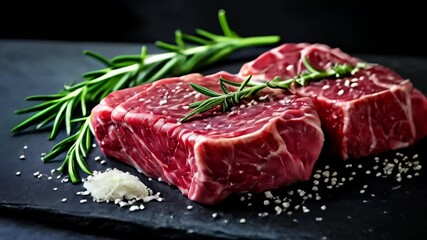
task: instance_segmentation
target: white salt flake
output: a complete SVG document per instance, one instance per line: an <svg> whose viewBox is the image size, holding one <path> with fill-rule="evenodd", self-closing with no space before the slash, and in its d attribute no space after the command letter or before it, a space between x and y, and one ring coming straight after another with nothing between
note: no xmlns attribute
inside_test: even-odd
<svg viewBox="0 0 427 240"><path fill-rule="evenodd" d="M145 202L153 200L160 198L160 194L153 195L149 194L153 192L136 177L127 172L123 172L117 169L108 169L104 172L99 172L95 171L94 173L83 185L88 193L93 197L95 201L100 202L115 201L116 199L135 200L142 200Z"/></svg>

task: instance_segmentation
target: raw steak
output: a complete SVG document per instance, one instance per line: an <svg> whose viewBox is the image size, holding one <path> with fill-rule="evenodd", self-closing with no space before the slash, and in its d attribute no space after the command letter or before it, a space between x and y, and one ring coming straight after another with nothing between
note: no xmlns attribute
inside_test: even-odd
<svg viewBox="0 0 427 240"><path fill-rule="evenodd" d="M311 83L307 86L293 89L298 96L308 96L312 98L322 122L322 126L325 131L325 135L331 139L333 149L344 159L368 156L389 150L405 147L413 143L418 139L427 135L427 99L422 93L415 89L410 81L404 79L393 71L383 66L374 64L367 68L359 71L353 76L341 79L329 79ZM330 68L337 63L341 64L346 63L354 65L362 60L349 56L338 49L332 49L326 45L300 43L302 44L285 44L263 54L253 61L245 64L238 75L245 77L251 74L256 81L268 81L278 76L285 80L307 71L302 62L303 55L318 70Z"/></svg>
<svg viewBox="0 0 427 240"><path fill-rule="evenodd" d="M154 83L113 93L106 97L92 112L91 127L104 153L133 166L150 177L159 177L165 181L176 186L192 200L207 204L217 203L232 193L237 192L254 191L259 192L277 188L297 181L309 179L313 166L319 155L324 139L320 126L320 121L310 98L302 98L279 91L266 90L258 93L257 97L241 103L231 111L223 113L219 107L194 117L191 121L180 124L179 120L191 111L188 107L189 103L207 98L191 89L189 81L221 92L218 81L220 76L232 81L241 82L242 78L223 72L205 77L198 74L161 80Z"/></svg>

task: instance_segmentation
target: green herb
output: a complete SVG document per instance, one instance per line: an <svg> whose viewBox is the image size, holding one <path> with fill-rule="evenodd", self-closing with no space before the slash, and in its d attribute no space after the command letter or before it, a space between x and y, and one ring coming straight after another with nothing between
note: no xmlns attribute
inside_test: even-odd
<svg viewBox="0 0 427 240"><path fill-rule="evenodd" d="M219 35L200 29L196 30L197 35L191 35L185 34L178 30L175 33L176 45L169 44L161 41L156 42L157 46L168 52L158 54L148 54L145 46L139 55L122 55L109 59L87 50L83 53L106 65L106 68L87 73L82 76L84 81L79 83L65 86L63 90L56 94L28 97L27 100L34 101L43 101L40 104L14 112L18 114L34 112L36 113L12 129L12 133L16 133L33 126L38 130L48 125L52 127L49 139L54 139L65 126L68 137L56 144L48 154L42 159L47 163L62 153L67 152L60 171L68 173L73 183L79 182L79 177L75 165L79 166L87 175L91 173L86 164L84 159L90 148L92 140L89 127L91 107L100 102L105 96L114 91L128 87L149 83L165 77L181 75L192 72L222 60L235 51L244 48L275 43L279 41L279 36L239 37L235 32L231 30L227 22L224 10L218 12L219 22L224 34Z"/></svg>
<svg viewBox="0 0 427 240"><path fill-rule="evenodd" d="M189 104L189 108L195 108L190 113L180 120L180 122L188 121L190 118L196 115L207 111L221 105L222 109L224 112L236 105L244 98L253 97L261 90L265 88L273 88L288 89L295 83L301 86L305 86L311 81L317 81L329 78L340 78L354 74L362 68L366 67L366 63L359 63L355 66L347 64L337 64L330 69L319 71L312 66L304 56L301 60L305 66L307 71L295 77L286 80L282 80L277 77L271 81L263 83L250 83L251 77L250 75L244 82L240 83L230 81L220 78L219 82L222 93L218 93L212 90L196 84L190 83L191 87L202 94L208 96L209 98L205 100ZM239 88L235 92L230 92L225 84Z"/></svg>

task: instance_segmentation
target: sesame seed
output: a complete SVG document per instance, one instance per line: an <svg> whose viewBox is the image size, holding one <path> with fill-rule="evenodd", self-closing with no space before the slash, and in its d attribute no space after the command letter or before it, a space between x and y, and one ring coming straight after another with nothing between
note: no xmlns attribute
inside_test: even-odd
<svg viewBox="0 0 427 240"><path fill-rule="evenodd" d="M214 219L218 217L218 213L214 212L216 213L212 213L212 218L214 218Z"/></svg>
<svg viewBox="0 0 427 240"><path fill-rule="evenodd" d="M16 176L20 176L21 174L20 170L19 172L18 170L16 173Z"/></svg>
<svg viewBox="0 0 427 240"><path fill-rule="evenodd" d="M284 208L289 208L290 207L290 203L288 202L283 202L282 205Z"/></svg>
<svg viewBox="0 0 427 240"><path fill-rule="evenodd" d="M380 177L382 175L381 172L378 172L376 175L376 177Z"/></svg>
<svg viewBox="0 0 427 240"><path fill-rule="evenodd" d="M365 190L363 189L361 190L360 191L361 194L365 193Z"/></svg>
<svg viewBox="0 0 427 240"><path fill-rule="evenodd" d="M344 90L342 89L338 91L337 94L339 96L343 95L344 94Z"/></svg>
<svg viewBox="0 0 427 240"><path fill-rule="evenodd" d="M60 201L65 202L67 201L67 198L64 198Z"/></svg>
<svg viewBox="0 0 427 240"><path fill-rule="evenodd" d="M126 202L122 201L120 203L119 201L119 206L122 207L128 205Z"/></svg>
<svg viewBox="0 0 427 240"><path fill-rule="evenodd" d="M421 175L417 172L413 174L415 175L413 176L416 176L417 177Z"/></svg>
<svg viewBox="0 0 427 240"><path fill-rule="evenodd" d="M407 175L407 178L410 179L412 178L412 175Z"/></svg>
<svg viewBox="0 0 427 240"><path fill-rule="evenodd" d="M99 156L97 156L93 159L96 161L102 160L101 159L101 157Z"/></svg>
<svg viewBox="0 0 427 240"><path fill-rule="evenodd" d="M25 155L20 155L19 159L21 160L25 160Z"/></svg>
<svg viewBox="0 0 427 240"><path fill-rule="evenodd" d="M98 146L94 143L93 145L92 143L92 147L95 148Z"/></svg>
<svg viewBox="0 0 427 240"><path fill-rule="evenodd" d="M244 224L242 223L246 223L246 219L245 218L241 218L239 221L239 223Z"/></svg>
<svg viewBox="0 0 427 240"><path fill-rule="evenodd" d="M368 186L369 185L364 185L363 187L365 190Z"/></svg>
<svg viewBox="0 0 427 240"><path fill-rule="evenodd" d="M106 160L102 160L100 163L100 164L105 165L106 164Z"/></svg>
<svg viewBox="0 0 427 240"><path fill-rule="evenodd" d="M193 209L193 206L192 205L188 205L187 208L189 210Z"/></svg>
<svg viewBox="0 0 427 240"><path fill-rule="evenodd" d="M351 181L355 178L352 177L349 177L348 180Z"/></svg>
<svg viewBox="0 0 427 240"><path fill-rule="evenodd" d="M140 204L139 209L141 210L145 209L145 206L142 204Z"/></svg>
<svg viewBox="0 0 427 240"><path fill-rule="evenodd" d="M314 219L318 222L320 222L324 219L321 217L317 217Z"/></svg>
<svg viewBox="0 0 427 240"><path fill-rule="evenodd" d="M412 158L415 159L419 158L418 157L418 154L414 154Z"/></svg>
<svg viewBox="0 0 427 240"><path fill-rule="evenodd" d="M319 208L322 210L326 210L326 206L324 205L323 205Z"/></svg>
<svg viewBox="0 0 427 240"><path fill-rule="evenodd" d="M82 204L87 202L87 199L84 199L80 200L80 203Z"/></svg>
<svg viewBox="0 0 427 240"><path fill-rule="evenodd" d="M26 144L23 148L23 149L27 149L28 147Z"/></svg>
<svg viewBox="0 0 427 240"><path fill-rule="evenodd" d="M265 200L264 199L263 204L267 206L268 204L269 206L270 202L269 200Z"/></svg>
<svg viewBox="0 0 427 240"><path fill-rule="evenodd" d="M295 223L297 223L299 221L296 219L291 220Z"/></svg>
<svg viewBox="0 0 427 240"><path fill-rule="evenodd" d="M240 199L240 201L245 201L245 197L243 196L241 196Z"/></svg>
<svg viewBox="0 0 427 240"><path fill-rule="evenodd" d="M57 191L58 189L59 188L55 187L54 186L53 191Z"/></svg>
<svg viewBox="0 0 427 240"><path fill-rule="evenodd" d="M358 85L358 83L354 82L355 83L351 83L350 87L357 87Z"/></svg>
<svg viewBox="0 0 427 240"><path fill-rule="evenodd" d="M420 165L416 165L414 168L414 170L421 170L422 168L422 166Z"/></svg>

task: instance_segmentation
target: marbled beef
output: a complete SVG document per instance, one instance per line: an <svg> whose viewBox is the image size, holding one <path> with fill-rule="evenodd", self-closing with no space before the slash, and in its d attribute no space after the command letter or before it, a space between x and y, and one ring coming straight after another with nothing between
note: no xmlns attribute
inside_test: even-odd
<svg viewBox="0 0 427 240"><path fill-rule="evenodd" d="M322 122L322 126L325 131L325 136L331 140L333 149L344 159L353 158L358 158L408 146L414 143L418 139L427 135L427 99L422 93L415 89L410 81L403 78L393 71L381 65L374 64L369 67L361 70L352 76L340 79L328 79L310 83L304 87L299 87L294 90L296 95L311 97ZM302 44L284 44L265 53L242 67L239 75L245 77L252 75L256 81L268 81L278 76L285 80L307 71L301 59L305 56L313 67L319 70L330 68L337 63L341 64L346 63L354 65L362 60L350 56L337 49L333 49L325 45L300 43Z"/></svg>
<svg viewBox="0 0 427 240"><path fill-rule="evenodd" d="M91 127L104 153L133 166L148 176L158 178L176 186L192 200L207 204L217 203L232 193L250 191L258 192L273 189L299 181L309 179L313 166L319 155L324 141L323 133L320 127L320 121L310 98L291 95L281 91L266 90L259 92L257 97L241 103L228 112L222 112L219 107L194 117L190 121L183 123L177 122L191 111L188 107L189 103L206 99L189 86L191 82L219 91L219 77L238 82L243 81L240 77L223 72L208 76L193 74L177 78L169 78L139 87L122 90L108 95L92 112Z"/></svg>

